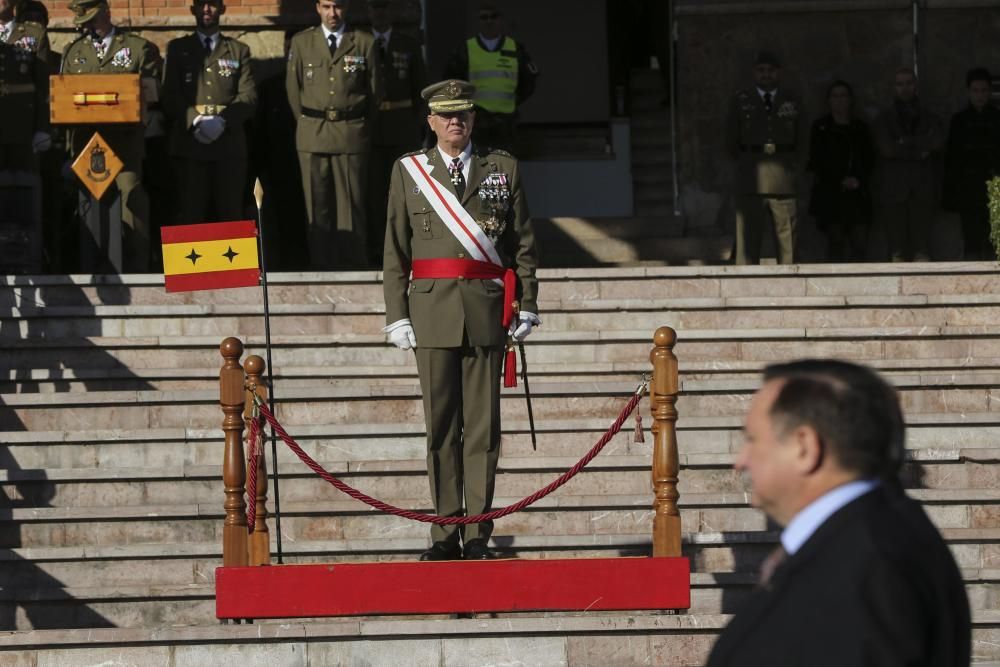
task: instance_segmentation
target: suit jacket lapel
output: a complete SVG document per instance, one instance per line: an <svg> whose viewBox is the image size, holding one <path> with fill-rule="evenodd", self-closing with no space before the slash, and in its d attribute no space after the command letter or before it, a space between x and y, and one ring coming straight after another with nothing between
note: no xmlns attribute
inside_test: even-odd
<svg viewBox="0 0 1000 667"><path fill-rule="evenodd" d="M333 56L333 61L336 63L346 54L354 48L354 35L353 31L345 30L336 50Z"/></svg>

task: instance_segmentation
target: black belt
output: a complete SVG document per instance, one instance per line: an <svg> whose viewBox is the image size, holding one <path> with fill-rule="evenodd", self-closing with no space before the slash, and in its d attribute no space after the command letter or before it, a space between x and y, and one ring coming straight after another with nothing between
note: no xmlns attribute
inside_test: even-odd
<svg viewBox="0 0 1000 667"><path fill-rule="evenodd" d="M796 150L796 144L783 144L767 143L765 144L740 144L740 150L744 152L756 153L773 154L779 152L792 152Z"/></svg>
<svg viewBox="0 0 1000 667"><path fill-rule="evenodd" d="M301 115L306 117L324 119L330 121L345 121L363 117L367 115L365 109L345 110L331 109L323 110L319 110L306 107L301 107Z"/></svg>

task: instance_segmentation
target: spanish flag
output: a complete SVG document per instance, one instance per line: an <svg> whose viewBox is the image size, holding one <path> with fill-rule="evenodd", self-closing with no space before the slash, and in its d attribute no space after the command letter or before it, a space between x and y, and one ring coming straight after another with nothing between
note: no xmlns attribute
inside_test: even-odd
<svg viewBox="0 0 1000 667"><path fill-rule="evenodd" d="M210 223L165 227L161 229L161 237L165 285L167 292L202 290L252 286L258 286L260 274L258 259L257 232L255 221L245 221Z"/></svg>

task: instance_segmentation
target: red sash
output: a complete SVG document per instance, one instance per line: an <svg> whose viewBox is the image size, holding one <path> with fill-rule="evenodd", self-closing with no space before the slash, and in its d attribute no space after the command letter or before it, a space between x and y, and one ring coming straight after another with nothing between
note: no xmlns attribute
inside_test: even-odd
<svg viewBox="0 0 1000 667"><path fill-rule="evenodd" d="M413 279L455 279L459 278L488 280L502 279L504 288L502 325L504 329L508 328L513 320L514 314L513 306L515 298L515 272L511 269L505 269L489 262L467 259L439 258L441 259L413 259L411 268Z"/></svg>

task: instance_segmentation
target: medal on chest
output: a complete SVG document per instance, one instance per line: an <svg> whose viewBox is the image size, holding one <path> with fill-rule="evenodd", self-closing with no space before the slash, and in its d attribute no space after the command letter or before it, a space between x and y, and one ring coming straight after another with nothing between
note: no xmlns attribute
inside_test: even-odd
<svg viewBox="0 0 1000 667"><path fill-rule="evenodd" d="M487 175L479 185L478 192L482 217L477 222L489 238L495 242L503 233L506 227L506 219L510 204L510 189L509 176L505 173L494 171Z"/></svg>

